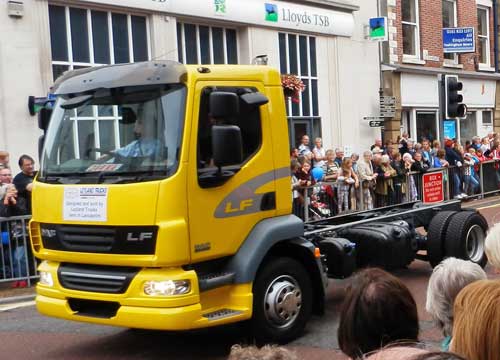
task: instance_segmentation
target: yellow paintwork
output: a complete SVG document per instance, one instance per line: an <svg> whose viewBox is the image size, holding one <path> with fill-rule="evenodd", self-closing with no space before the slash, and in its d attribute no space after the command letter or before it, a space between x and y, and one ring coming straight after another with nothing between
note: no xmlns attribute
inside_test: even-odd
<svg viewBox="0 0 500 360"><path fill-rule="evenodd" d="M89 322L100 324L140 328L168 330L186 330L213 326L235 322L251 318L252 310L252 284L246 284L227 286L202 293L200 301L197 279L195 271L185 271L181 268L155 269L143 269L132 281L127 291L123 294L115 294L93 293L64 289L57 280L57 272L58 262L42 262L39 267L39 271L51 272L55 284L51 287L38 283L36 302L37 308L42 314L71 320ZM107 319L76 315L71 309L68 303L67 298L120 302L120 308L115 317ZM143 285L145 281L162 279L183 280L191 280L191 292L185 295L168 297L156 297L145 295L143 291ZM218 310L227 308L241 312L237 315L229 318L210 321L202 315Z"/></svg>
<svg viewBox="0 0 500 360"><path fill-rule="evenodd" d="M108 187L107 222L75 222L63 221L63 201L64 187L70 185L35 183L33 191L33 216L30 226L34 253L37 257L49 261L41 263L40 270L52 272L55 283L53 287L37 285L37 309L44 314L65 319L138 328L179 330L205 327L249 319L252 311L252 284L225 286L199 294L196 272L183 270L180 266L235 254L253 227L262 219L291 213L290 178L285 178L262 185L256 193L276 192L276 210L224 218L213 217L215 209L229 193L251 179L267 172L289 167L289 153L288 130L280 77L276 70L262 66L210 66L210 73L199 73L196 66L186 66L188 74L184 81L188 89L186 103L185 124L178 171L166 180L133 184L102 185ZM237 174L219 188L203 189L199 187L197 177L197 133L201 90L208 86L246 86L256 88L269 98L269 103L261 107L262 129L262 146ZM44 249L39 236L39 223L106 225L158 225L159 229L155 255L85 254ZM129 266L143 267L125 294L106 294L63 289L57 280L57 269L59 262ZM66 302L69 297L96 300L118 301L121 306L116 316L110 319L95 318L75 315ZM145 279L190 279L192 287L190 294L169 298L152 298L142 293L142 285ZM223 308L241 311L238 315L210 322L202 315ZM230 204L226 209L228 213L236 206L243 208L250 206L247 200L239 204ZM195 246L210 243L206 251L195 251Z"/></svg>

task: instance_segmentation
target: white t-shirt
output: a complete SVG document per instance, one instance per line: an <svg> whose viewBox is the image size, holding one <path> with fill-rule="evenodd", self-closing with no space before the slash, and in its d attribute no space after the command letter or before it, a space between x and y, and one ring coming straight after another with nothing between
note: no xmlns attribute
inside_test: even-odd
<svg viewBox="0 0 500 360"><path fill-rule="evenodd" d="M313 152L315 156L324 158L326 156L326 152L324 148L322 148L314 147ZM314 167L323 167L325 163L325 161L323 160L318 161L314 160Z"/></svg>

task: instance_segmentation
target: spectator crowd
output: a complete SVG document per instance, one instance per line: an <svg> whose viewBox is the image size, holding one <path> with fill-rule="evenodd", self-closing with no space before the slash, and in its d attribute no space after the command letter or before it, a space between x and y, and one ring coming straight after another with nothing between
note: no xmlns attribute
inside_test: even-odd
<svg viewBox="0 0 500 360"><path fill-rule="evenodd" d="M10 159L9 153L5 151L0 151L0 218L9 218L14 216L31 215L31 197L32 183L35 175L34 166L35 163L33 158L27 155L22 155L19 159L18 164L21 171L14 177L9 161ZM4 219L0 221L1 237L0 251L1 259L0 278L7 279L21 279L13 282L12 287L26 287L27 283L26 278L33 262L27 234L26 221Z"/></svg>
<svg viewBox="0 0 500 360"><path fill-rule="evenodd" d="M445 139L443 148L438 140L431 141L424 139L420 142L416 142L408 137L406 132L395 142L387 141L384 145L381 139L376 139L372 147L360 156L354 153L346 157L342 148L324 149L321 138L316 138L312 147L308 134L301 137L300 147L291 149L291 164L294 213L303 215L307 200L308 211L318 217L331 216L351 211L359 211L419 200L422 200L422 173L442 168L448 168L443 178L450 198L461 199L480 194L480 172L483 168L482 163L488 162L489 167L483 164L488 172L487 185L493 181L490 190L498 190L500 182L500 134L491 133L483 138L475 136L463 146L455 140Z"/></svg>

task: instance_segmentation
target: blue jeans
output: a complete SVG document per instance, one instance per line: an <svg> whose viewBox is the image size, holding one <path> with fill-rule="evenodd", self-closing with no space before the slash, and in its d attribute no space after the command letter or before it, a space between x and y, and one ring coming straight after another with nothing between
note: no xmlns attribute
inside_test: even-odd
<svg viewBox="0 0 500 360"><path fill-rule="evenodd" d="M465 183L465 189L467 189L467 193L468 192L473 195L476 191L480 184L479 183L475 177L471 175L466 175L464 179Z"/></svg>
<svg viewBox="0 0 500 360"><path fill-rule="evenodd" d="M26 262L26 255L25 246L24 248L23 244L12 249L12 259L13 263L14 277L26 277L27 275Z"/></svg>
<svg viewBox="0 0 500 360"><path fill-rule="evenodd" d="M454 189L453 196L457 196L457 195L461 194L461 184L459 175L456 173L455 173L452 175L453 179Z"/></svg>

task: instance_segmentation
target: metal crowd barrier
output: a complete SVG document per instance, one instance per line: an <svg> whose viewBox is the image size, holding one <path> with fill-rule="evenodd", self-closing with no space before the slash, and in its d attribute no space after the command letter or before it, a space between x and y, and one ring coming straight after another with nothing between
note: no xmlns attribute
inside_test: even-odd
<svg viewBox="0 0 500 360"><path fill-rule="evenodd" d="M27 286L31 286L32 282L38 277L36 260L32 253L28 229L28 224L31 216L20 216L5 218L0 217L1 240L0 249L0 283L16 281L26 281Z"/></svg>
<svg viewBox="0 0 500 360"><path fill-rule="evenodd" d="M500 160L491 160L479 164L436 168L429 169L425 172L409 172L404 175L393 176L386 178L378 177L375 182L360 182L359 188L352 185L347 188L336 182L320 182L308 187L302 187L294 191L293 212L306 222L353 212L380 208L391 205L395 205L407 202L424 201L423 178L425 174L436 173L442 173L444 200L481 198L485 196L500 193Z"/></svg>

